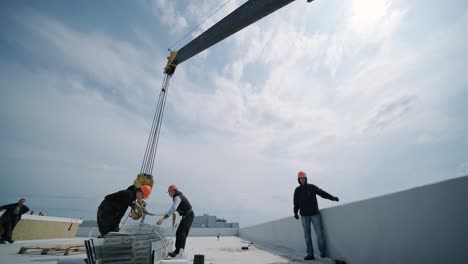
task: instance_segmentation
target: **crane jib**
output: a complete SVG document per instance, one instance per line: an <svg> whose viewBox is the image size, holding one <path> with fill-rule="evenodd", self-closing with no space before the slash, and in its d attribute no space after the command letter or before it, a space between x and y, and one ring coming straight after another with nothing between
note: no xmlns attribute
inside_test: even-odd
<svg viewBox="0 0 468 264"><path fill-rule="evenodd" d="M172 63L175 66L194 56L215 44L230 36L253 23L296 0L249 0L196 38L177 51L177 54Z"/></svg>

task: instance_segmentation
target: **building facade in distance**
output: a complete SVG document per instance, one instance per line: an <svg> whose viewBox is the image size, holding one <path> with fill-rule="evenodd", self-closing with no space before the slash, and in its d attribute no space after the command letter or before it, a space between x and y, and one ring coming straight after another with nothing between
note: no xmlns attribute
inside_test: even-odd
<svg viewBox="0 0 468 264"><path fill-rule="evenodd" d="M192 225L193 228L239 228L239 223L227 223L225 219L219 219L215 216L211 216L207 214L203 214L202 216L195 216Z"/></svg>

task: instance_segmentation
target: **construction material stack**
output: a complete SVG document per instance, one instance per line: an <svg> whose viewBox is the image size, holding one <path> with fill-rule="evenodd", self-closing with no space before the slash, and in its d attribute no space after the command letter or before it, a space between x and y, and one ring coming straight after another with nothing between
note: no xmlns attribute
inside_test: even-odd
<svg viewBox="0 0 468 264"><path fill-rule="evenodd" d="M172 245L172 241L166 238L169 231L159 227L146 224L139 223L137 224L125 224L119 232L111 232L104 238L93 239L86 241L86 247L89 263L98 264L145 264L157 262L163 259L169 249L168 246Z"/></svg>

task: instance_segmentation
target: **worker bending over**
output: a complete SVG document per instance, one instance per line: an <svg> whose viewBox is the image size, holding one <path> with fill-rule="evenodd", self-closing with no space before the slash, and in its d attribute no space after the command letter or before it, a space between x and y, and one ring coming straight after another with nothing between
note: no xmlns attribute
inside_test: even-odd
<svg viewBox="0 0 468 264"><path fill-rule="evenodd" d="M98 227L102 237L106 236L110 232L118 232L120 222L126 212L128 207L133 207L136 200L146 199L150 195L151 191L151 187L147 185L143 185L138 189L134 184L125 190L118 191L118 192L107 195L102 202L98 208L97 215L97 221Z"/></svg>

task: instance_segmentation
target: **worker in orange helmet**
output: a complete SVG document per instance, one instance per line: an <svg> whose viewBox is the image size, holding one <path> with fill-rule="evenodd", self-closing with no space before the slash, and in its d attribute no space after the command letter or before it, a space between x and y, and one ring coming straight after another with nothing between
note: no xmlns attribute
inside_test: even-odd
<svg viewBox="0 0 468 264"><path fill-rule="evenodd" d="M102 237L106 236L110 232L118 232L120 222L128 208L129 207L133 207L135 205L134 201L148 198L152 191L151 187L147 185L143 185L139 188L133 185L124 190L118 191L118 192L107 195L102 202L98 208L97 217L97 222L99 231Z"/></svg>
<svg viewBox="0 0 468 264"><path fill-rule="evenodd" d="M142 185L140 188L141 191L143 196L143 199L147 199L151 193L152 192L152 188L148 185Z"/></svg>
<svg viewBox="0 0 468 264"><path fill-rule="evenodd" d="M338 198L326 192L315 185L307 183L307 174L302 171L298 171L298 180L299 186L295 189L294 196L294 218L299 219L298 213L300 213L307 249L307 255L303 260L315 260L311 234L311 223L312 223L316 234L321 257L323 258L328 256L322 225L321 217L318 206L316 195L320 196L323 198L338 202Z"/></svg>
<svg viewBox="0 0 468 264"><path fill-rule="evenodd" d="M194 217L194 213L191 205L187 198L179 191L176 185L170 185L168 188L168 192L169 196L173 198L173 204L169 210L162 218L158 220L157 224L159 225L176 211L177 211L182 218L177 229L176 234L175 250L171 253L167 254L173 258L179 254L181 249L185 249L186 239L189 233Z"/></svg>

